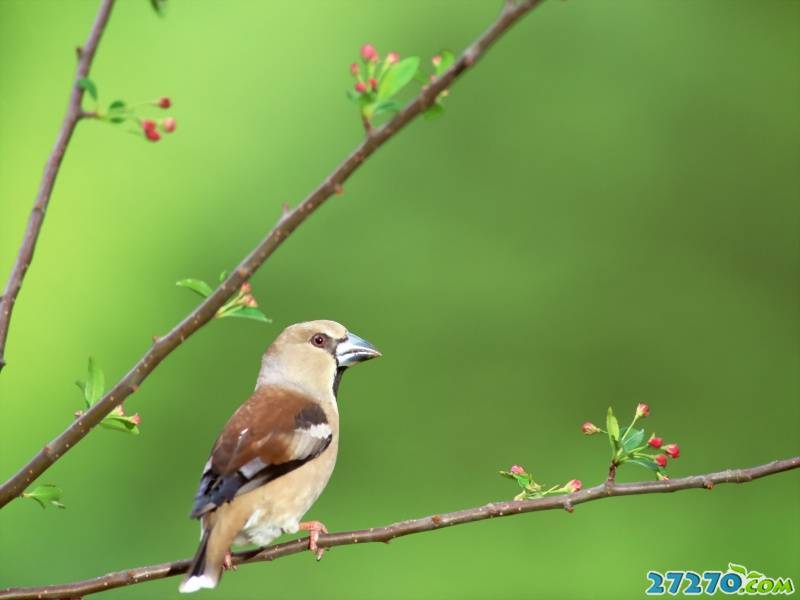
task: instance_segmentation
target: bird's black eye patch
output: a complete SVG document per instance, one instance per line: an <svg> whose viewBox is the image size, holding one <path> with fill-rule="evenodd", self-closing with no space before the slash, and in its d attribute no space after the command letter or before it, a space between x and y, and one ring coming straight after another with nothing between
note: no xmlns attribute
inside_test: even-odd
<svg viewBox="0 0 800 600"><path fill-rule="evenodd" d="M326 343L328 340L328 336L322 333L318 333L313 335L310 341L315 346L321 348L325 347Z"/></svg>

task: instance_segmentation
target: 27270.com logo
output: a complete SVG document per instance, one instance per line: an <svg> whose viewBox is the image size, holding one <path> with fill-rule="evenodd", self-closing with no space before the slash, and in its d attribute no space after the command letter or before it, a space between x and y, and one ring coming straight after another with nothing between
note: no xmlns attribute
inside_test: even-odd
<svg viewBox="0 0 800 600"><path fill-rule="evenodd" d="M750 595L789 595L794 593L794 581L789 577L768 577L763 573L750 570L742 565L729 562L727 571L705 571L701 573L685 570L661 572L650 570L646 575L649 585L646 591L646 595L662 595L666 593L672 595L680 593L684 595L713 595L718 593L725 594Z"/></svg>

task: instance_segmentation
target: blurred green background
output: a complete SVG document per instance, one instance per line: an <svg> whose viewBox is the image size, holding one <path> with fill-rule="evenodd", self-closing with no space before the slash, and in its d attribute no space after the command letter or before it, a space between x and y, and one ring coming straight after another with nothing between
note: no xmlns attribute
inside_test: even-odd
<svg viewBox="0 0 800 600"><path fill-rule="evenodd" d="M64 487L67 510L41 510L33 501L15 501L0 512L0 586L55 583L191 555L197 543L197 524L186 517L208 449L227 418L252 389L263 350L284 325L313 318L334 318L379 346L385 357L348 372L340 390L342 437L339 465L327 490L309 514L336 530L367 527L512 497L517 490L496 472L517 461L550 484L578 477L591 486L606 475L607 441L579 435L583 420L601 421L609 404L627 416L639 401L652 405L648 428L681 445L683 454L668 470L674 476L752 465L797 454L800 419L800 3L791 0L658 2L548 2L520 23L452 91L444 119L415 122L387 145L256 274L252 287L274 325L232 319L211 323L166 360L125 407L143 416L139 438L99 429L40 479ZM460 51L496 17L499 2L283 2L170 0L166 17L158 19L145 0L127 0L115 8L92 73L104 102L172 96L179 131L156 145L92 121L80 124L62 167L37 251L14 315L0 390L0 474L4 479L69 423L82 401L75 384L93 355L113 383L148 349L151 335L165 332L194 306L197 297L173 284L182 277L212 279L235 264L274 224L282 203L300 201L363 137L355 107L343 97L351 82L348 69L362 43L428 58L442 47ZM742 486L594 502L575 509L484 522L371 546L334 549L317 565L309 554L244 568L225 577L214 598L634 598L643 596L647 569L720 569L731 560L774 576L800 576L800 474L794 471ZM64 112L78 45L85 39L98 2L0 0L0 275L4 282L17 251L44 164ZM176 598L177 578L105 593L108 598ZM630 466L619 473L623 481L650 477Z"/></svg>

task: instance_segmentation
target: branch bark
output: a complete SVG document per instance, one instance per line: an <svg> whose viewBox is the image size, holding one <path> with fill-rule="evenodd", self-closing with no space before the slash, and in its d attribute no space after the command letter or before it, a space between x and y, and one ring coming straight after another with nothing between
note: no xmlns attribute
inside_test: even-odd
<svg viewBox="0 0 800 600"><path fill-rule="evenodd" d="M77 81L88 76L96 51L110 15L115 0L102 0L85 45L78 49L78 62L66 114L63 121L54 146L47 160L41 182L16 261L9 276L3 295L0 299L0 373L5 365L5 348L14 306L32 259L58 172L69 142L77 124L82 117L81 106L84 90L77 85Z"/></svg>
<svg viewBox="0 0 800 600"><path fill-rule="evenodd" d="M79 442L116 407L137 390L143 381L172 351L214 317L217 311L227 300L306 219L334 194L341 192L343 183L378 149L434 102L438 95L447 88L482 56L506 31L526 14L540 4L542 0L524 0L518 3L508 2L497 19L460 57L451 68L419 94L390 122L369 134L361 144L293 210L282 215L272 230L241 262L226 280L193 311L164 336L155 340L152 347L108 393L42 449L14 475L0 487L0 508L21 494L28 485L36 479Z"/></svg>
<svg viewBox="0 0 800 600"><path fill-rule="evenodd" d="M498 502L454 512L438 514L369 529L320 535L318 546L322 548L377 542L387 543L399 537L482 520L544 510L563 509L572 514L575 505L611 497L671 492L701 488L711 490L716 485L730 483L747 483L763 477L794 469L800 468L800 455L745 469L733 469L670 480L618 484L607 481L594 487L570 494L531 500ZM34 588L9 588L0 590L0 600L71 598L183 574L189 567L191 558L171 562L129 569L78 582ZM308 550L308 538L295 540L233 555L233 564L238 565L269 561Z"/></svg>

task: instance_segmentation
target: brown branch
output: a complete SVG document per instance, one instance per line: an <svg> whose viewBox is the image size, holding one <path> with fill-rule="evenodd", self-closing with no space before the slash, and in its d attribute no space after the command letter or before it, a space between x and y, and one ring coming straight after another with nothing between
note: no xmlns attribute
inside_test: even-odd
<svg viewBox="0 0 800 600"><path fill-rule="evenodd" d="M546 510L562 509L572 514L575 505L610 497L671 492L700 488L711 489L717 484L750 482L763 477L794 469L800 468L800 455L786 460L778 460L751 468L730 470L669 480L620 484L605 483L571 494L530 500L497 502L478 507L399 522L383 527L321 535L317 544L322 548L377 542L387 543L399 537L492 518ZM44 599L77 597L116 588L179 575L188 570L191 559L182 560L113 572L99 577L73 583L35 588L9 588L0 590L0 600ZM307 537L263 548L234 554L233 565L239 565L272 560L309 550Z"/></svg>
<svg viewBox="0 0 800 600"><path fill-rule="evenodd" d="M242 261L225 281L193 311L164 336L157 339L150 349L108 393L41 450L13 476L0 487L0 508L18 496L26 487L79 442L115 408L136 390L157 365L183 342L214 317L217 311L238 288L253 274L290 234L332 195L341 192L343 183L362 165L365 160L435 101L436 97L478 60L514 23L539 4L542 0L525 0L516 4L508 4L496 20L462 55L449 70L426 88L386 125L374 131L305 199L293 210L281 216L274 228Z"/></svg>
<svg viewBox="0 0 800 600"><path fill-rule="evenodd" d="M0 372L6 364L4 357L7 338L14 305L22 286L25 275L31 263L50 198L61 163L74 130L78 122L83 116L81 106L84 90L77 85L78 80L87 77L98 46L110 15L115 0L102 0L86 43L78 52L78 62L66 114L63 121L54 146L46 163L42 179L17 258L8 279L3 295L0 299Z"/></svg>

